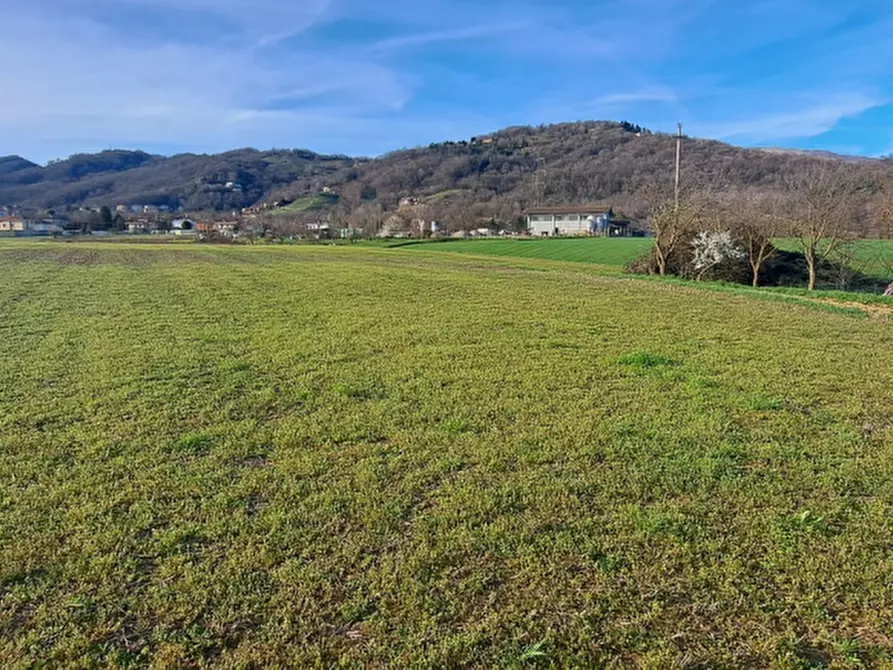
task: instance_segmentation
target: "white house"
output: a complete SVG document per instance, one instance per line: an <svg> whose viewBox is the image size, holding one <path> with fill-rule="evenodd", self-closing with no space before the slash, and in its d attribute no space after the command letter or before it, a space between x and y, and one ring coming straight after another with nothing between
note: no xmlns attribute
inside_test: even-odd
<svg viewBox="0 0 893 670"><path fill-rule="evenodd" d="M25 221L20 216L9 216L0 218L0 232L10 233L21 232L26 229Z"/></svg>
<svg viewBox="0 0 893 670"><path fill-rule="evenodd" d="M527 225L529 234L536 236L615 236L624 237L629 235L629 223L624 221L615 221L611 207L602 205L533 208L527 212Z"/></svg>

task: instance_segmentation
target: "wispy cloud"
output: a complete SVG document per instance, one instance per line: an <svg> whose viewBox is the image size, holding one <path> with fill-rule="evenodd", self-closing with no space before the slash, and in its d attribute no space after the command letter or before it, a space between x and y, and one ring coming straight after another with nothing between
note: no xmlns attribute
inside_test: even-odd
<svg viewBox="0 0 893 670"><path fill-rule="evenodd" d="M893 7L880 0L852 4L807 0L761 0L736 4L714 0L495 0L484 3L470 0L31 0L27 2L0 1L0 24L15 27L4 34L4 49L15 56L14 66L0 69L0 84L16 101L0 108L0 148L39 158L110 144L216 150L245 145L304 146L320 150L364 153L487 131L501 126L594 118L623 118L663 130L683 120L692 133L742 143L795 142L819 136L829 145L864 145L867 153L885 149L890 137L869 141L841 132L842 122L868 111L889 120L880 106L893 97L893 82L884 66L892 55Z"/></svg>
<svg viewBox="0 0 893 670"><path fill-rule="evenodd" d="M369 50L373 52L382 52L404 48L425 46L438 43L470 40L497 35L503 35L521 31L531 26L525 22L508 22L506 23L484 24L451 30L447 30L409 34L381 40L372 45Z"/></svg>
<svg viewBox="0 0 893 670"><path fill-rule="evenodd" d="M642 90L613 93L600 96L594 99L591 104L595 107L624 106L636 103L650 102L667 103L678 103L678 98L674 91L668 88L647 88Z"/></svg>
<svg viewBox="0 0 893 670"><path fill-rule="evenodd" d="M758 115L745 119L726 122L700 125L694 132L701 135L739 142L759 143L815 137L833 129L844 119L857 116L869 110L886 104L887 100L883 98L859 93L849 94L829 94L825 101L811 104L794 110Z"/></svg>

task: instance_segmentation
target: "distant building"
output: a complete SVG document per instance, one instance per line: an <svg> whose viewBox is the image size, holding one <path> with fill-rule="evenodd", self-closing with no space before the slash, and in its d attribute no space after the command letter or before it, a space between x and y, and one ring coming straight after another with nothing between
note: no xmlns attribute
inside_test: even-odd
<svg viewBox="0 0 893 670"><path fill-rule="evenodd" d="M51 218L36 222L33 222L26 227L27 234L38 236L57 235L63 233L65 221Z"/></svg>
<svg viewBox="0 0 893 670"><path fill-rule="evenodd" d="M171 233L178 236L191 235L196 235L196 222L190 219L180 218L182 219L175 219L171 224Z"/></svg>
<svg viewBox="0 0 893 670"><path fill-rule="evenodd" d="M536 236L588 236L627 237L630 233L629 221L615 221L611 207L602 205L533 208L527 212L527 225L529 234Z"/></svg>
<svg viewBox="0 0 893 670"><path fill-rule="evenodd" d="M237 223L233 221L222 221L220 222L216 222L214 230L221 236L230 238L235 236L237 227Z"/></svg>
<svg viewBox="0 0 893 670"><path fill-rule="evenodd" d="M340 239L354 239L361 238L365 235L363 229L359 228L342 228L338 230L338 235Z"/></svg>
<svg viewBox="0 0 893 670"><path fill-rule="evenodd" d="M127 223L127 229L128 233L133 234L145 234L150 233L151 227L148 221L144 220L137 220L135 221L131 221Z"/></svg>
<svg viewBox="0 0 893 670"><path fill-rule="evenodd" d="M313 223L308 223L306 226L308 232L317 239L329 239L331 236L331 228L329 224L324 222L317 222Z"/></svg>
<svg viewBox="0 0 893 670"><path fill-rule="evenodd" d="M24 231L26 227L24 219L18 216L7 216L3 217L0 217L0 233L15 233Z"/></svg>

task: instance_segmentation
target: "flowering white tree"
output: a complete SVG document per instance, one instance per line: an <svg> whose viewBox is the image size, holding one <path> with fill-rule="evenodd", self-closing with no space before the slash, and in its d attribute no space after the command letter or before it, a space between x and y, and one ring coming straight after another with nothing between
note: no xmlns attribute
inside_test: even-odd
<svg viewBox="0 0 893 670"><path fill-rule="evenodd" d="M737 260L744 258L746 254L737 246L730 232L726 231L719 232L703 231L696 236L692 243L693 251L693 267L697 273L696 277L699 281L708 271L726 261Z"/></svg>

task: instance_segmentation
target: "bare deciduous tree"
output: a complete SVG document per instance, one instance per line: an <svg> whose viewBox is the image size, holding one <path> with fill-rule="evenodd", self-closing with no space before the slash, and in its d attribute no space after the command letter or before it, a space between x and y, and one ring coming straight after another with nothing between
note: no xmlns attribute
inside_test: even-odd
<svg viewBox="0 0 893 670"><path fill-rule="evenodd" d="M681 194L677 203L672 195L665 191L655 190L648 195L649 206L647 219L655 238L654 251L658 274L666 276L668 266L673 256L691 235L698 230L702 222L708 199L704 194L696 195L694 190Z"/></svg>
<svg viewBox="0 0 893 670"><path fill-rule="evenodd" d="M856 198L857 186L844 167L828 162L813 164L801 172L789 175L786 185L796 198L790 221L793 234L797 240L806 260L809 276L808 290L815 290L818 266L835 253L850 235L851 225L857 206Z"/></svg>
<svg viewBox="0 0 893 670"><path fill-rule="evenodd" d="M770 260L777 251L773 241L779 237L786 235L788 231L787 212L784 199L781 195L774 193L763 194L752 192L743 195L734 214L736 232L746 253L752 274L752 287L758 287L760 283L761 273L766 262Z"/></svg>

